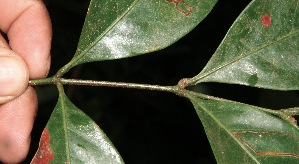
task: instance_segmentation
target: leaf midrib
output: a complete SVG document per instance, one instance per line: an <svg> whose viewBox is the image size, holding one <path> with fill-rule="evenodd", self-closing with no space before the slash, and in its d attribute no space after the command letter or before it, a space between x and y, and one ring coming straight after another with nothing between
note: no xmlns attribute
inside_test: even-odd
<svg viewBox="0 0 299 164"><path fill-rule="evenodd" d="M220 128L221 128L234 139L235 143L236 141L238 145L257 163L260 164L260 162L256 159L252 153L248 151L245 147L235 136L230 133L229 129L226 128L225 125L224 125L219 121L217 119L213 114L212 112L208 112L210 111L203 106L196 102L198 100L194 100L192 95L190 95L189 99L193 99L192 101L194 102L205 112L215 121Z"/></svg>
<svg viewBox="0 0 299 164"><path fill-rule="evenodd" d="M120 22L123 18L127 16L130 11L135 7L140 0L135 0L128 8L122 15L118 16L118 13L117 13L117 17L119 17L114 21L113 21L111 25L98 37L83 51L79 54L74 57L74 58L69 62L73 64L75 63L87 54L89 50L90 50L105 36ZM118 12L118 10L117 8L117 11L115 11ZM118 7L118 5L116 6Z"/></svg>
<svg viewBox="0 0 299 164"><path fill-rule="evenodd" d="M63 86L59 85L58 88L60 96L59 96L61 100L60 103L61 101L61 106L63 123L63 127L65 136L63 137L65 137L66 145L66 153L67 161L71 163L70 153L69 138L68 128L67 111L65 104L66 104L65 99L66 99L66 95L64 93Z"/></svg>
<svg viewBox="0 0 299 164"><path fill-rule="evenodd" d="M272 45L280 42L288 38L288 37L292 37L292 35L296 35L299 31L299 29L297 29L292 31L286 35L281 37L276 40L263 45L251 51L250 51L246 54L238 56L233 60L227 62L209 71L204 73L200 73L197 77L196 79L198 79L196 83L198 83L203 79L208 76L224 68L241 60L251 55L253 55L260 51L261 50L268 47Z"/></svg>

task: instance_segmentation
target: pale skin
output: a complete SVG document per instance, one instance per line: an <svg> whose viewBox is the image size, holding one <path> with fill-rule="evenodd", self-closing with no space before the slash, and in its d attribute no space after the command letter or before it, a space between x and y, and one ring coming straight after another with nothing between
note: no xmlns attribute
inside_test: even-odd
<svg viewBox="0 0 299 164"><path fill-rule="evenodd" d="M32 129L37 108L37 97L34 88L28 85L29 79L34 79L46 77L49 70L50 62L50 52L52 32L50 19L46 8L41 0L0 0L0 30L7 35L9 42L0 34L0 160L4 163L20 163L27 155L30 144L30 136Z"/></svg>

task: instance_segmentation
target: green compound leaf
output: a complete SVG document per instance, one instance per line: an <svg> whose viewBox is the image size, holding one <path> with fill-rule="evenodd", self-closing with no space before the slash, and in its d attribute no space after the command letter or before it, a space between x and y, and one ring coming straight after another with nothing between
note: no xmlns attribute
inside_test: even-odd
<svg viewBox="0 0 299 164"><path fill-rule="evenodd" d="M299 133L297 129L286 122L278 118L260 111L257 107L221 99L204 99L193 93L189 93L187 96L192 102L203 125L217 161L219 164L242 163L250 164L253 163L271 164L292 163L299 163Z"/></svg>
<svg viewBox="0 0 299 164"><path fill-rule="evenodd" d="M226 36L206 66L200 74L191 79L191 83L210 82L217 82L238 84L280 90L299 90L299 31L299 0L253 0L237 19L230 29Z"/></svg>
<svg viewBox="0 0 299 164"><path fill-rule="evenodd" d="M92 164L107 163L113 163L117 164L124 163L122 159L119 154L103 131L99 128L97 124L95 123L69 100L63 92L63 89L60 89L60 95L59 100L54 110L46 127L43 132L40 142L39 148L31 163L33 164L50 163L61 163L66 164L77 163L75 164L84 163Z"/></svg>
<svg viewBox="0 0 299 164"><path fill-rule="evenodd" d="M92 0L90 4L81 35L76 53L70 64L70 67L83 63L96 61L116 59L130 57L155 51L167 47L191 31L198 23L202 21L211 10L217 1L217 0L138 0Z"/></svg>

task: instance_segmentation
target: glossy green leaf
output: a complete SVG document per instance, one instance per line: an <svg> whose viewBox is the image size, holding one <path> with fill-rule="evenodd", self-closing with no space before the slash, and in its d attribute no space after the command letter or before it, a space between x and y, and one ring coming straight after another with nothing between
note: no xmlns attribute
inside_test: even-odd
<svg viewBox="0 0 299 164"><path fill-rule="evenodd" d="M221 99L213 98L207 99L190 92L187 97L191 100L203 125L217 161L220 164L244 163L248 164L253 163L274 164L299 163L299 131L288 123L278 118L260 111L257 107Z"/></svg>
<svg viewBox="0 0 299 164"><path fill-rule="evenodd" d="M91 0L90 4L82 31L77 50L71 64L71 67L82 63L105 60L115 59L134 56L158 50L166 47L178 40L192 30L198 23L202 21L211 10L217 1L218 0L181 0L183 1L172 0Z"/></svg>
<svg viewBox="0 0 299 164"><path fill-rule="evenodd" d="M299 89L299 14L299 0L253 0L237 19L230 29L226 36L206 66L201 73L192 79L192 83L209 82L213 82L232 83L279 90L295 90Z"/></svg>
<svg viewBox="0 0 299 164"><path fill-rule="evenodd" d="M32 161L32 164L49 163L70 163L74 164L85 163L91 164L108 163L124 163L121 157L108 138L100 128L92 120L79 109L69 101L65 94L61 90L59 100L42 135L39 148L35 156Z"/></svg>

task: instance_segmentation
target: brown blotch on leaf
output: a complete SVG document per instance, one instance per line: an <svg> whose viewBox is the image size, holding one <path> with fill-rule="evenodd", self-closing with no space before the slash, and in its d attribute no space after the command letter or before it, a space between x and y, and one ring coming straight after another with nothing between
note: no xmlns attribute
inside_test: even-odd
<svg viewBox="0 0 299 164"><path fill-rule="evenodd" d="M190 5L185 2L183 1L185 0L164 0L167 2L172 3L174 4L177 11L185 15L186 16L188 16L193 12L194 8L194 7ZM178 6L181 4L184 9L182 9Z"/></svg>
<svg viewBox="0 0 299 164"><path fill-rule="evenodd" d="M52 160L54 159L54 154L51 149L50 146L50 135L46 127L42 133L39 145L39 147L31 163L32 164L47 164Z"/></svg>
<svg viewBox="0 0 299 164"><path fill-rule="evenodd" d="M269 139L270 137L268 136L277 136L287 140L290 138L294 140L298 143L299 139L295 136L291 134L287 133L271 132L266 132L268 131L263 132L259 131L233 131L232 134L240 141L255 153L260 156L264 156L283 157L289 157L298 158L299 160L299 156L298 152L286 152L272 151L270 148L269 150L261 148L261 147L253 143L258 141L262 142L264 141L265 143L265 139L261 139L262 136L267 136L267 134ZM256 138L253 142L245 137L242 136L245 135L243 136L250 135L251 135L251 138L256 137ZM298 147L298 144L293 146L297 147L296 146Z"/></svg>

